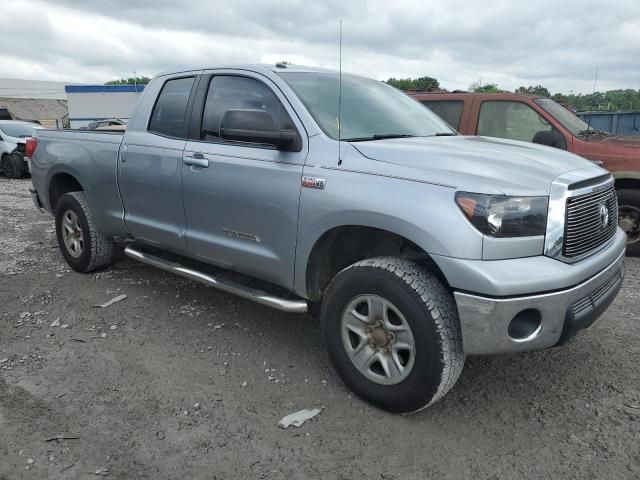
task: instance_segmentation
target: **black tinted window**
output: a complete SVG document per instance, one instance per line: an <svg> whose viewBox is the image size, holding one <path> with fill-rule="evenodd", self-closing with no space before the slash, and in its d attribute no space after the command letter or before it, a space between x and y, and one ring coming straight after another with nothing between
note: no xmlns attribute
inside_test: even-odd
<svg viewBox="0 0 640 480"><path fill-rule="evenodd" d="M458 100L446 101L440 101L426 100L421 102L444 120L452 127L456 130L459 130L462 112L463 110L463 102Z"/></svg>
<svg viewBox="0 0 640 480"><path fill-rule="evenodd" d="M277 128L282 129L295 129L294 125L286 111L271 89L261 82L252 78L236 76L217 76L212 78L209 86L204 109L200 136L201 140L215 140L220 138L220 126L223 115L227 110L244 109L256 109L268 112L274 120Z"/></svg>
<svg viewBox="0 0 640 480"><path fill-rule="evenodd" d="M163 87L152 113L149 125L149 130L161 134L174 137L182 137L186 113L186 109L188 100L195 77L186 77L167 81Z"/></svg>

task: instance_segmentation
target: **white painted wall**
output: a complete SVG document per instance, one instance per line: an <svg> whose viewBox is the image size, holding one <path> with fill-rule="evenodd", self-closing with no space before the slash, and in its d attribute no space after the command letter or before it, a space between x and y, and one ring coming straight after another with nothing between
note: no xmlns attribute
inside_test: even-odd
<svg viewBox="0 0 640 480"><path fill-rule="evenodd" d="M124 120L128 120L131 113L142 92L95 92L83 93L67 92L68 109L71 128L75 129L86 125L95 120L107 118L118 118Z"/></svg>

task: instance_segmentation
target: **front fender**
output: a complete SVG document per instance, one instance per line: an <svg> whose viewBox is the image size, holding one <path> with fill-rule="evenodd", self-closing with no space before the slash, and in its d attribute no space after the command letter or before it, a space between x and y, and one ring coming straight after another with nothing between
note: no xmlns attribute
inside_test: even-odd
<svg viewBox="0 0 640 480"><path fill-rule="evenodd" d="M334 228L344 226L360 226L381 229L403 237L419 246L426 253L459 258L480 259L482 255L482 234L469 223L455 204L455 188L338 169L328 169L320 167L306 167L305 175L322 177L325 181L325 189L301 188L299 229L297 247L294 288L295 292L302 296L308 295L306 282L308 260L315 245L323 234Z"/></svg>

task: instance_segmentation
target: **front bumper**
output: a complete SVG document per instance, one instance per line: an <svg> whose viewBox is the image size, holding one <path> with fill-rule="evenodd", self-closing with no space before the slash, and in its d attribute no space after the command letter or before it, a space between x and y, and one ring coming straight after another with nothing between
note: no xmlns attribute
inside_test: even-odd
<svg viewBox="0 0 640 480"><path fill-rule="evenodd" d="M454 293L458 308L465 354L469 355L524 351L542 349L563 343L580 330L589 326L602 314L615 298L621 287L624 276L624 249L611 264L587 280L570 288L536 295L494 298L459 292ZM518 319L526 317L526 325L532 326L530 330L513 328L514 317L525 311Z"/></svg>

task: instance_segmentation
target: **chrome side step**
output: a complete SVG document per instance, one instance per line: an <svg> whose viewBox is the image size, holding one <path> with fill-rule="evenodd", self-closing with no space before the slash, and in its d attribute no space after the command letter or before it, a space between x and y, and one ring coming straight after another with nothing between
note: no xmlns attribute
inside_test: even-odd
<svg viewBox="0 0 640 480"><path fill-rule="evenodd" d="M161 269L199 282L225 292L230 293L255 302L264 305L283 311L293 313L303 313L307 312L308 306L306 300L291 300L274 296L262 291L243 286L232 282L216 278L212 276L183 266L177 263L171 262L154 255L142 252L128 246L125 249L125 255L141 262Z"/></svg>

